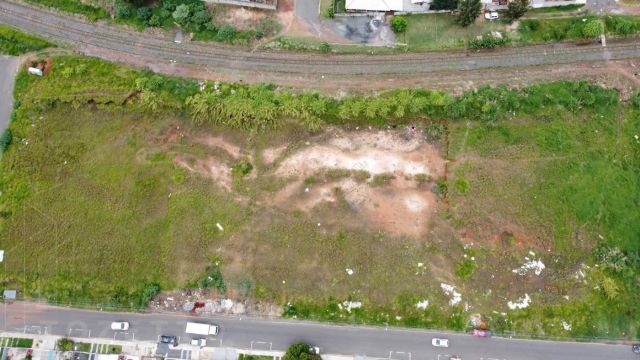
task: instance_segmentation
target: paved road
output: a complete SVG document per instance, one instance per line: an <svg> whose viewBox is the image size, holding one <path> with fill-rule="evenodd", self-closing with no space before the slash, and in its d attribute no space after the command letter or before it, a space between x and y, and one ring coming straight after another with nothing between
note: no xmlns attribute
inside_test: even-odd
<svg viewBox="0 0 640 360"><path fill-rule="evenodd" d="M406 53L394 55L331 55L321 56L317 54L280 52L251 51L210 43L191 43L175 44L169 36L165 37L126 31L122 28L92 23L73 17L62 16L44 9L13 3L7 0L0 0L0 23L4 23L54 39L72 43L82 48L90 47L104 50L112 54L120 54L120 60L133 62L138 57L150 58L157 62L169 63L173 62L203 65L223 71L243 71L254 76L261 73L280 73L304 75L375 75L416 74L442 71L483 69L499 67L519 67L537 65L635 58L640 58L640 43L635 39L610 43L606 49L596 44L581 46L565 44L511 48L489 52L472 53L465 57L464 52Z"/></svg>
<svg viewBox="0 0 640 360"><path fill-rule="evenodd" d="M180 342L187 342L189 337L184 331L187 320L220 324L221 330L219 336L211 338L209 342L213 346L260 349L285 350L288 345L296 341L303 341L318 345L323 353L351 355L366 355L371 357L404 360L435 360L440 355L457 354L468 360L555 360L613 360L636 359L629 345L616 345L520 340L499 338L484 339L461 334L449 334L425 330L327 325L309 322L230 317L200 318L195 319L177 315L151 314L123 314L62 308L24 303L17 303L0 307L2 329L9 331L25 331L31 333L45 333L66 336L115 338L121 340L155 340L161 334L180 336ZM130 322L130 331L115 333L109 329L110 321L125 320ZM447 349L438 349L431 346L430 341L433 336L447 337L452 345Z"/></svg>
<svg viewBox="0 0 640 360"><path fill-rule="evenodd" d="M13 89L15 76L18 70L19 62L17 57L1 56L0 54L0 132L1 134L8 125L13 106Z"/></svg>

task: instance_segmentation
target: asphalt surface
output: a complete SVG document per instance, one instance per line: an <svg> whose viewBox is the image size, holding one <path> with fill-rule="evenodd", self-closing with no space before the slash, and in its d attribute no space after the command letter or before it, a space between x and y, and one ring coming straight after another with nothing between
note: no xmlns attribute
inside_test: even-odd
<svg viewBox="0 0 640 360"><path fill-rule="evenodd" d="M370 357L403 360L435 359L446 360L445 355L457 354L466 360L554 360L612 360L639 359L631 351L631 346L584 343L523 340L500 338L479 338L468 335L409 329L345 326L322 324L310 322L233 317L193 318L172 314L136 314L78 310L26 303L14 303L0 308L3 315L0 319L3 330L77 337L96 337L123 340L138 340L155 341L160 334L179 336L179 343L188 343L191 337L184 333L187 321L217 324L221 327L219 336L209 337L208 346L261 350L286 350L287 346L296 341L303 341L320 347L322 353L349 355L365 355ZM112 321L130 321L130 331L116 332L109 329ZM430 344L433 337L447 338L450 342L450 348L435 348Z"/></svg>
<svg viewBox="0 0 640 360"><path fill-rule="evenodd" d="M8 125L13 107L13 89L15 77L19 65L19 61L17 57L4 56L0 55L0 135Z"/></svg>
<svg viewBox="0 0 640 360"><path fill-rule="evenodd" d="M196 42L175 44L172 37L129 31L121 27L91 23L78 17L72 17L58 14L47 9L0 0L0 22L52 39L74 44L81 49L89 47L105 50L111 54L119 54L121 60L134 62L135 57L142 57L163 63L178 63L202 65L222 71L244 71L251 74L267 73L271 75L281 73L292 75L370 75L415 74L456 70L474 70L501 67L522 67L526 66L636 58L640 57L640 43L635 39L608 42L606 49L596 43L587 45L561 44L502 49L493 51L465 53L461 51L421 53L406 53L391 55L322 55L309 53L252 51L217 44Z"/></svg>

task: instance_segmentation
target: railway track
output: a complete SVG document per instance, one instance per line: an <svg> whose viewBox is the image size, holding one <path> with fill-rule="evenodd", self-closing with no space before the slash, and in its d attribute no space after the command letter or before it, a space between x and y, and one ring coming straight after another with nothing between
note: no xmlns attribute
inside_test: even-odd
<svg viewBox="0 0 640 360"><path fill-rule="evenodd" d="M549 45L539 45L469 53L458 51L419 53L402 53L390 55L326 55L269 51L253 51L216 44L194 42L176 45L171 39L139 32L134 33L124 28L92 23L72 16L66 16L43 8L5 0L0 2L0 22L53 39L80 45L96 47L129 56L136 56L189 64L214 66L224 69L256 71L266 71L272 73L303 74L361 75L382 74L390 75L522 66L558 64L585 61L617 60L640 57L640 43L636 39L611 42L605 49L598 44L578 46L566 43Z"/></svg>

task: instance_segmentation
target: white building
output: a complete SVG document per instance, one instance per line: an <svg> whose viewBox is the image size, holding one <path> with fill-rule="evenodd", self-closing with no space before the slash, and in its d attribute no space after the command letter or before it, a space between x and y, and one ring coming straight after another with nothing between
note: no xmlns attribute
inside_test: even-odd
<svg viewBox="0 0 640 360"><path fill-rule="evenodd" d="M429 5L432 0L346 0L345 7L346 11L351 12L423 12L429 10Z"/></svg>

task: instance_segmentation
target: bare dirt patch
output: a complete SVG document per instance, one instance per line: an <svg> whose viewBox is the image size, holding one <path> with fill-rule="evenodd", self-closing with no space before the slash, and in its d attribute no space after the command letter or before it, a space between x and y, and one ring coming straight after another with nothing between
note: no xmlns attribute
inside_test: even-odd
<svg viewBox="0 0 640 360"><path fill-rule="evenodd" d="M236 6L217 4L213 6L214 22L217 24L222 24L231 25L240 30L250 30L255 29L256 24L271 13L265 10L248 8Z"/></svg>
<svg viewBox="0 0 640 360"><path fill-rule="evenodd" d="M242 157L243 153L241 147L227 140L221 135L217 135L205 134L207 135L202 135L193 139L194 142L205 145L211 148L218 148L223 150L227 153L232 157L237 159Z"/></svg>
<svg viewBox="0 0 640 360"><path fill-rule="evenodd" d="M175 165L183 168L191 172L197 173L210 178L219 186L223 189L229 192L232 190L232 174L229 165L217 158L212 156L205 159L198 159L182 154L177 154L173 161Z"/></svg>
<svg viewBox="0 0 640 360"><path fill-rule="evenodd" d="M400 130L390 130L347 132L339 130L332 130L315 139L281 162L275 172L279 176L297 179L276 194L273 199L276 206L287 209L297 209L308 212L322 203L334 203L344 199L351 209L360 215L356 222L363 224L368 228L383 230L394 235L421 236L428 228L429 222L437 207L437 196L426 187L421 185L413 178L417 175L425 175L433 180L444 175L444 161L433 144L426 142L421 130L408 128ZM320 184L305 184L304 179L309 179L319 172L333 170L352 171L371 174L371 178L367 180L358 180L348 176L333 180L329 179ZM378 184L375 176L384 176L389 179Z"/></svg>
<svg viewBox="0 0 640 360"><path fill-rule="evenodd" d="M388 173L410 176L422 174L438 177L444 175L444 162L433 145L426 142L422 137L422 132L416 129L409 131L386 130L377 132L363 131L347 135L343 131L333 130L332 139L325 143L309 145L282 162L275 173L281 176L307 176L320 169L343 169L359 171L365 171L373 175Z"/></svg>

